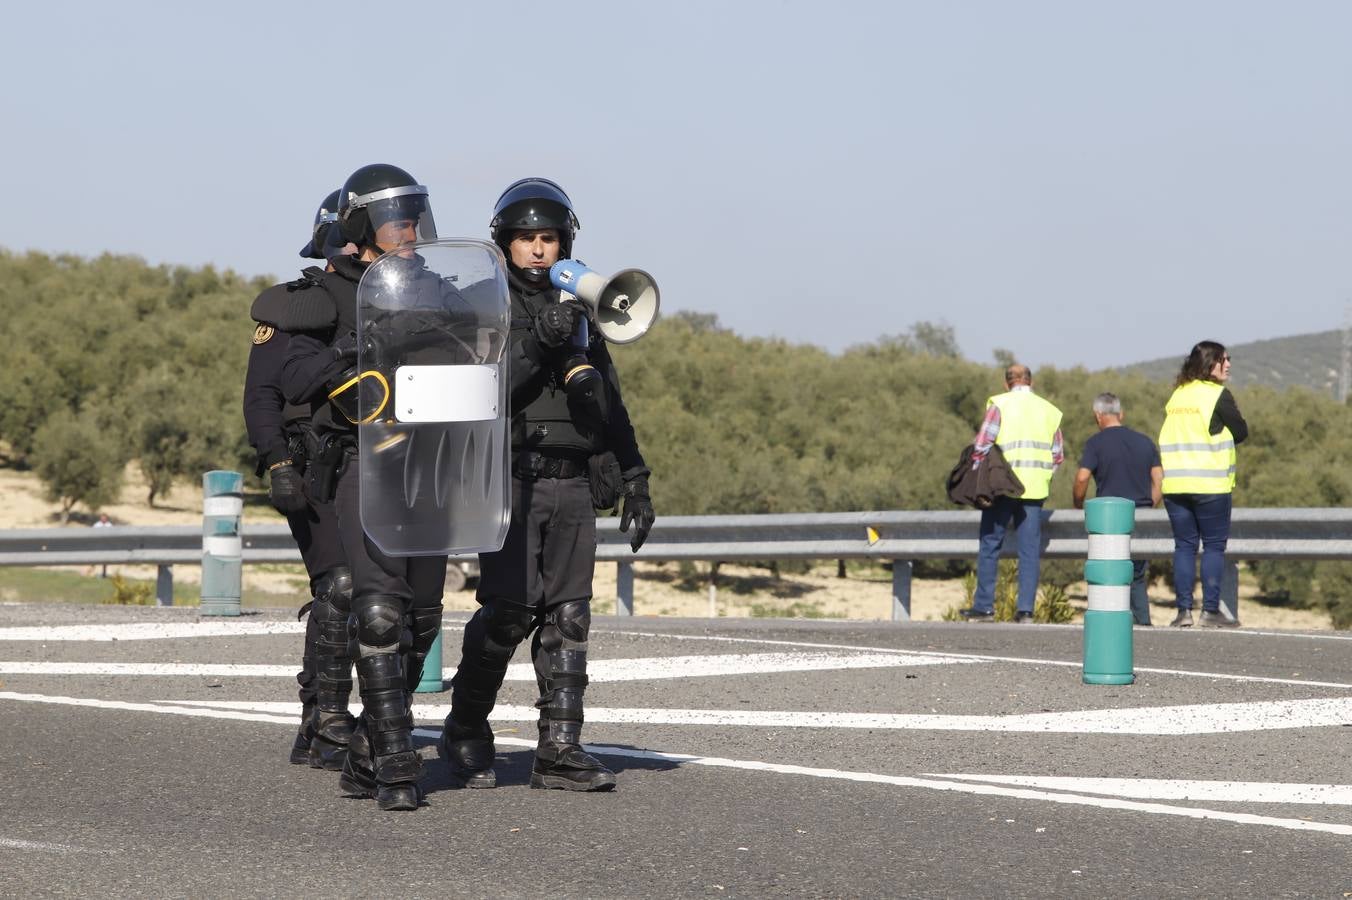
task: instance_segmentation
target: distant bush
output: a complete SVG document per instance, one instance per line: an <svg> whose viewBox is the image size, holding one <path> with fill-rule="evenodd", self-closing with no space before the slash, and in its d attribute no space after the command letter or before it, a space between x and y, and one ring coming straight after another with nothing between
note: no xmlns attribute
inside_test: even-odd
<svg viewBox="0 0 1352 900"><path fill-rule="evenodd" d="M152 605L156 601L153 583L144 581L128 580L119 575L114 575L110 580L113 592L107 603L121 605Z"/></svg>

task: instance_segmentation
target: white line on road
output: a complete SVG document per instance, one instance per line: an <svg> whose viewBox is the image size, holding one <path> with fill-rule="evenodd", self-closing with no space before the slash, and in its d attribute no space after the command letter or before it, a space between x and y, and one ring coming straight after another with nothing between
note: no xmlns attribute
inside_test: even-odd
<svg viewBox="0 0 1352 900"><path fill-rule="evenodd" d="M109 854L115 851L105 849L76 847L76 846L54 843L29 841L25 840L0 838L0 850L10 849L15 850L38 851L66 853L82 853Z"/></svg>
<svg viewBox="0 0 1352 900"><path fill-rule="evenodd" d="M599 755L665 761L677 764L759 771L865 783L875 783L934 790L1148 813L1196 819L1276 827L1290 830L1319 832L1352 837L1352 825L1187 807L1182 807L1114 798L1098 797L950 781L769 763L760 761L707 757L589 744L584 749ZM536 741L498 736L495 740L497 744L533 748ZM420 728L414 733L426 737L438 738L440 731Z"/></svg>
<svg viewBox="0 0 1352 900"><path fill-rule="evenodd" d="M754 761L669 753L603 745L586 745L591 752L612 756L669 761L677 764L727 768L867 783L877 783L942 791L1141 812L1197 819L1269 826L1293 830L1352 836L1352 825L1273 817L1091 796L951 781L788 765ZM0 692L0 699L144 711L193 716L276 722L292 725L296 718L259 715L255 713L191 707L128 703L113 701ZM502 745L534 747L535 741L499 736L496 742ZM415 733L427 737L439 737L439 730L420 728Z"/></svg>
<svg viewBox="0 0 1352 900"><path fill-rule="evenodd" d="M1283 804L1352 805L1352 785L1157 779L1139 779L925 773L925 777L973 781L1138 799L1268 803Z"/></svg>
<svg viewBox="0 0 1352 900"><path fill-rule="evenodd" d="M924 654L861 654L847 651L843 653L779 653L733 654L590 660L588 668L589 682L598 683L732 675L956 664L970 664L975 661ZM0 661L0 674L19 675L55 675L173 677L198 676L254 678L265 677L296 677L296 665L247 664ZM507 677L509 681L535 682L536 678L533 664L510 665ZM443 679L454 677L455 668L443 668Z"/></svg>
<svg viewBox="0 0 1352 900"><path fill-rule="evenodd" d="M95 641L140 640L192 637L242 636L303 633L304 624L283 621L263 622L221 621L217 622L157 623L138 623L119 625L57 626L0 628L0 641ZM833 652L858 652L938 657L946 661L998 662L1076 668L1082 667L1082 661L1002 656L982 654L916 651L884 647L707 635L682 635L603 628L596 628L593 632L678 641L701 641L812 649ZM1135 672L1256 683L1265 683L1332 688L1352 690L1352 683L1321 681L1296 678L1282 678L1148 667L1136 667ZM462 630L463 624L446 621L443 631ZM1305 635L1289 635L1295 637L1324 637ZM1328 636L1332 639L1344 639L1340 636Z"/></svg>
<svg viewBox="0 0 1352 900"><path fill-rule="evenodd" d="M709 635L686 635L593 629L593 634L597 632L680 641L699 641L737 643L768 646L797 647L838 651L853 651L877 653L908 653L923 655L930 652L872 646L844 645L816 642L745 638ZM1352 690L1352 683L1316 681L1293 678L1281 678L1147 667L1135 667L1135 672L1257 683L1268 683L1346 689ZM1001 662L1074 668L1082 668L1082 661L1000 656L959 652L935 653L947 658L989 662Z"/></svg>
<svg viewBox="0 0 1352 900"><path fill-rule="evenodd" d="M101 642L232 636L247 636L289 634L304 634L305 623L285 621L214 621L201 622L126 623L120 624L16 627L0 628L0 642L13 641L65 642L70 641L88 641Z"/></svg>
<svg viewBox="0 0 1352 900"><path fill-rule="evenodd" d="M698 725L754 727L1007 732L1012 733L1060 733L1120 735L1197 735L1336 726L1352 723L1352 698L1294 700L1001 715L933 715L829 712L587 707L587 720L595 724ZM299 717L300 707L295 702L167 700L163 702L208 708L246 710ZM540 713L534 706L500 705L493 710L492 721L536 721ZM413 715L420 720L443 720L450 712L449 704L413 704Z"/></svg>
<svg viewBox="0 0 1352 900"><path fill-rule="evenodd" d="M0 691L0 700L9 700L84 707L173 714L177 715L265 722L281 722L294 725L298 719L298 714L284 717L236 710L200 708L152 703L143 703L24 693L7 691Z"/></svg>

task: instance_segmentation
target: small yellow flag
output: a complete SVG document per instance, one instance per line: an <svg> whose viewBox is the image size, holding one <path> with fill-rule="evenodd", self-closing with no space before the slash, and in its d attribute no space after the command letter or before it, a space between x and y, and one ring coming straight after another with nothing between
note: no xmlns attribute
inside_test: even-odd
<svg viewBox="0 0 1352 900"><path fill-rule="evenodd" d="M871 546L877 543L880 539L880 535L878 531L871 526L868 526L866 530L869 545Z"/></svg>

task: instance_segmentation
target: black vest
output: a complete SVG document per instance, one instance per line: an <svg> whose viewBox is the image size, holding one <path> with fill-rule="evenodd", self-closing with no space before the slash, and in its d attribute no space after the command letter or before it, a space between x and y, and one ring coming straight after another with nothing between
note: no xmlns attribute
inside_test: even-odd
<svg viewBox="0 0 1352 900"><path fill-rule="evenodd" d="M552 361L547 376L523 397L518 397L512 411L512 448L514 452L526 450L568 456L586 456L598 453L605 449L603 426L585 411L570 407L556 362ZM557 301L557 292L551 289L527 294L514 278L511 283L512 329L530 329L529 324L546 303Z"/></svg>

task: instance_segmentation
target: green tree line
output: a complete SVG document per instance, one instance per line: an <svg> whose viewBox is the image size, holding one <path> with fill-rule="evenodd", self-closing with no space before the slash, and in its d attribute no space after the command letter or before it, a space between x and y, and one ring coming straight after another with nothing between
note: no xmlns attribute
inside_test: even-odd
<svg viewBox="0 0 1352 900"><path fill-rule="evenodd" d="M926 322L835 355L813 346L738 336L707 314L668 315L641 342L613 348L641 445L654 471L651 485L660 515L952 508L944 493L944 478L981 419L987 397L1002 390L1002 365L1016 354L1000 350L990 365L961 358L951 328ZM271 278L245 278L228 271L149 265L137 258L106 255L95 259L0 252L0 311L8 324L0 343L7 364L0 369L0 439L7 444L10 464L34 468L64 508L99 505L117 491L126 462L136 460L150 485L150 503L178 478L197 478L210 467L253 471L239 406L252 328L248 307ZM1238 506L1346 506L1352 499L1352 474L1341 462L1352 454L1352 410L1308 389L1253 386L1235 390L1252 435L1241 448L1235 502ZM1122 398L1127 425L1156 436L1171 384L1115 370L1036 369L1035 390L1062 408L1069 464L1055 477L1049 507L1069 507L1074 460L1095 427L1090 407L1094 395L1109 389ZM1343 627L1352 627L1352 567L1345 563L1254 565L1264 592L1296 605L1327 605ZM1195 339L1225 335L1188 335L1179 340L1179 359Z"/></svg>

